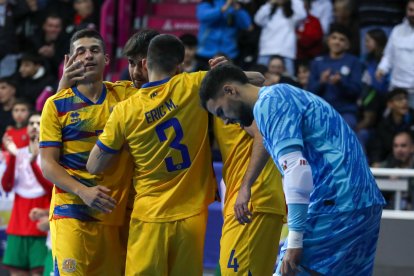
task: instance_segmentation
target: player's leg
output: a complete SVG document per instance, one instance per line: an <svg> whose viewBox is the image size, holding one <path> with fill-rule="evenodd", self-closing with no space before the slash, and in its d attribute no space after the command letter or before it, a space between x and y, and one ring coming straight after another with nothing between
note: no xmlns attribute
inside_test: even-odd
<svg viewBox="0 0 414 276"><path fill-rule="evenodd" d="M278 247L282 226L283 228L283 216L274 214L255 213L251 223L246 225L240 225L233 215L225 217L222 234L220 256L220 266L222 275L272 275L278 251Z"/></svg>
<svg viewBox="0 0 414 276"><path fill-rule="evenodd" d="M168 237L171 233L170 229L172 224L168 222L164 223L153 223L145 222L132 218L129 229L128 246L126 261L125 275L129 276L136 275L167 275L168 271L167 269L168 247Z"/></svg>
<svg viewBox="0 0 414 276"><path fill-rule="evenodd" d="M170 254L168 260L169 271L168 275L172 276L191 275L203 275L203 263L204 245L207 221L208 214L206 210L199 214L176 222L175 225L175 231L170 247Z"/></svg>
<svg viewBox="0 0 414 276"><path fill-rule="evenodd" d="M120 244L119 235L120 227L103 225L96 222L85 222L74 219L66 218L52 221L53 227L51 227L52 232L52 248L55 261L55 268L57 275L122 275L122 252Z"/></svg>

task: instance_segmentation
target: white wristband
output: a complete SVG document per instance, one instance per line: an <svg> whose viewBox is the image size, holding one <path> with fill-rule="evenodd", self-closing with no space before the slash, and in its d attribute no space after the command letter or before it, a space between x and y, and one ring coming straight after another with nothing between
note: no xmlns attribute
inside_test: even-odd
<svg viewBox="0 0 414 276"><path fill-rule="evenodd" d="M303 232L291 231L293 230L289 231L287 239L288 239L287 249L288 248L302 248L303 246Z"/></svg>

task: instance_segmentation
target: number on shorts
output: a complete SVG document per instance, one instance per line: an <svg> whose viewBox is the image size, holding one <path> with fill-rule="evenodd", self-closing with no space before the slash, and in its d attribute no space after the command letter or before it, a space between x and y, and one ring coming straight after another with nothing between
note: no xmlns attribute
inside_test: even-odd
<svg viewBox="0 0 414 276"><path fill-rule="evenodd" d="M164 131L172 126L175 132L175 138L170 142L169 147L180 151L182 158L182 163L174 164L171 156L164 159L168 172L171 172L188 168L191 164L190 156L188 149L186 145L179 143L183 138L183 131L179 121L175 118L171 118L156 127L156 133L161 143L167 140L167 137Z"/></svg>
<svg viewBox="0 0 414 276"><path fill-rule="evenodd" d="M235 249L234 248L231 252L227 267L228 268L233 268L235 273L236 271L237 273L239 265L238 264L237 258L234 258L235 253Z"/></svg>

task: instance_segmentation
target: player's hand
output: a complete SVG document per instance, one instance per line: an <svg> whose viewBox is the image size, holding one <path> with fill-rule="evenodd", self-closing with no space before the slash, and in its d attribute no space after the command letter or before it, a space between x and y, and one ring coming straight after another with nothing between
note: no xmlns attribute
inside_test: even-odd
<svg viewBox="0 0 414 276"><path fill-rule="evenodd" d="M36 136L33 141L33 147L31 149L31 155L32 153L30 160L30 162L32 162L36 160L39 154L39 138L36 134Z"/></svg>
<svg viewBox="0 0 414 276"><path fill-rule="evenodd" d="M63 74L61 79L59 83L59 87L58 90L69 88L75 85L77 81L81 81L85 78L84 76L85 68L82 62L83 61L75 61L76 57L77 57L77 53L74 53L73 55L69 57L69 55L65 55L64 60L64 65Z"/></svg>
<svg viewBox="0 0 414 276"><path fill-rule="evenodd" d="M251 196L251 189L245 185L242 185L239 190L238 194L234 208L235 214L236 219L238 220L240 224L244 225L246 223L250 223L251 221L252 214L249 210L248 206Z"/></svg>
<svg viewBox="0 0 414 276"><path fill-rule="evenodd" d="M301 270L299 266L302 254L302 248L288 248L283 258L280 271L282 276L293 276L300 272Z"/></svg>
<svg viewBox="0 0 414 276"><path fill-rule="evenodd" d="M216 67L221 64L224 64L229 62L227 58L223 56L220 56L209 60L209 65L211 70L212 69Z"/></svg>
<svg viewBox="0 0 414 276"><path fill-rule="evenodd" d="M117 203L116 200L109 196L108 194L111 190L103 186L97 185L99 186L89 187L84 186L79 192L79 196L85 204L94 209L106 213L110 213L115 208Z"/></svg>
<svg viewBox="0 0 414 276"><path fill-rule="evenodd" d="M17 155L17 151L18 151L17 147L13 140L11 136L7 135L4 135L2 141L3 144L6 150L11 154L15 156Z"/></svg>

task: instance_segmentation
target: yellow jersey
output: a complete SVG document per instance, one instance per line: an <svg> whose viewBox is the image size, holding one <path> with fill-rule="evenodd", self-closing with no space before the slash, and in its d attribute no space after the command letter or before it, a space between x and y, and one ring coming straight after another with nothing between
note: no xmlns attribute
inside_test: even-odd
<svg viewBox="0 0 414 276"><path fill-rule="evenodd" d="M214 135L218 144L222 157L223 163L222 174L226 187L225 202L223 212L225 216L234 214L234 207L243 177L247 169L250 159L253 143L253 138L239 126L234 124L225 125L223 121L218 117L214 117L213 130L214 128ZM281 175L270 156L268 161L261 173L251 188L251 204L254 212L272 213L277 214L286 215L286 205L283 191Z"/></svg>
<svg viewBox="0 0 414 276"><path fill-rule="evenodd" d="M84 221L99 221L104 224L113 225L122 225L130 186L132 182L133 166L132 159L125 149L118 160L101 175L91 175L86 169L86 164L90 153L105 125L114 106L137 92L131 82L103 82L101 96L95 104L87 98L74 87L62 90L47 100L42 113L40 131L40 147L60 147L60 163L74 179L87 186L103 185L112 190L110 194L118 203L115 209L109 214L96 211L86 206L78 196L64 191L55 186L52 193L51 214L51 219L68 218L74 218Z"/></svg>
<svg viewBox="0 0 414 276"><path fill-rule="evenodd" d="M206 72L195 73L184 73L159 81L147 83L133 96L115 107L97 143L102 150L113 153L123 148L124 142L128 145L136 166L134 173L136 194L133 211L131 217L146 222L165 222L183 219L201 213L214 199L216 184L211 159L211 155L208 136L208 114L201 106L198 94L201 82Z"/></svg>

